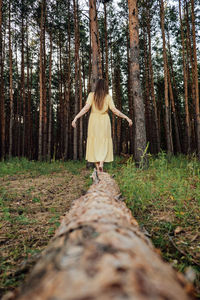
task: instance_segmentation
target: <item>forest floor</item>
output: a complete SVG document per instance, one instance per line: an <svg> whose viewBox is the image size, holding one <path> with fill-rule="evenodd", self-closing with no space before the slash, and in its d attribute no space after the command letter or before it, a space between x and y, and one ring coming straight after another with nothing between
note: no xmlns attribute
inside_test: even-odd
<svg viewBox="0 0 200 300"><path fill-rule="evenodd" d="M1 209L0 216L0 270L0 297L8 290L12 290L21 284L29 270L38 259L41 252L45 247L59 225L60 218L70 207L73 200L78 198L86 192L91 182L89 175L90 171L85 169L85 163L76 163L72 162L64 163L52 163L52 164L33 162L29 162L26 160L13 160L6 163L0 163L0 205Z"/></svg>
<svg viewBox="0 0 200 300"><path fill-rule="evenodd" d="M14 159L0 164L0 249L0 296L8 290L12 290L21 285L30 269L36 261L59 225L60 217L70 208L72 201L85 193L92 182L90 175L93 170L87 170L85 162L54 162L50 164L46 163L30 162L25 159ZM175 269L184 273L194 282L196 290L196 297L200 296L200 167L200 163L194 158L189 159L183 156L170 159L162 152L158 158L149 158L149 167L145 170L136 168L131 159L123 158L116 158L115 162L105 166L105 171L115 175L115 178L119 185L125 201L143 230L151 239L154 244L160 251L164 259L173 265Z"/></svg>

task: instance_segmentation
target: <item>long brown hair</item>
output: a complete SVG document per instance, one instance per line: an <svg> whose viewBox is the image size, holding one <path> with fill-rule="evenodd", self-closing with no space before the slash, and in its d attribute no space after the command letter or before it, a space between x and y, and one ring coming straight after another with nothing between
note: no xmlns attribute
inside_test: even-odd
<svg viewBox="0 0 200 300"><path fill-rule="evenodd" d="M97 82L94 94L94 102L97 108L100 110L103 108L104 100L105 97L108 93L107 84L106 86L106 81L103 79L99 79Z"/></svg>

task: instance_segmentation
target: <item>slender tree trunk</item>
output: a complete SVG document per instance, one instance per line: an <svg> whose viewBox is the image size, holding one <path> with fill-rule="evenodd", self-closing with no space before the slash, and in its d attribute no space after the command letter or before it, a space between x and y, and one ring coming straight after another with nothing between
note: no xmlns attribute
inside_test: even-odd
<svg viewBox="0 0 200 300"><path fill-rule="evenodd" d="M12 135L13 129L13 80L12 63L12 54L11 37L11 0L9 0L9 69L10 87L9 86L10 94L10 116L9 133L9 158L13 157L12 156L13 140L13 133Z"/></svg>
<svg viewBox="0 0 200 300"><path fill-rule="evenodd" d="M21 97L19 96L20 94L20 90L19 85L20 87L19 81L20 81L19 77L18 64L18 56L17 45L15 46L16 60L16 65L17 83L17 137L16 154L19 158L21 154L20 149L21 151L20 145L21 147Z"/></svg>
<svg viewBox="0 0 200 300"><path fill-rule="evenodd" d="M193 54L194 62L195 88L195 96L196 101L195 103L196 121L196 129L197 147L197 153L199 160L200 158L200 118L199 99L199 95L198 76L198 70L197 63L196 38L195 20L194 5L194 0L191 0L192 18L192 29L193 47Z"/></svg>
<svg viewBox="0 0 200 300"><path fill-rule="evenodd" d="M68 28L67 26L68 38L67 49L68 53L67 60L67 84L66 103L66 112L65 129L65 133L66 131L65 138L65 161L68 157L69 147L69 119L70 111L69 113L70 107L70 99L71 81L71 29L70 25L71 21L70 12L70 0L68 0L68 4L67 2L68 8ZM70 127L71 129L71 126Z"/></svg>
<svg viewBox="0 0 200 300"><path fill-rule="evenodd" d="M46 29L46 0L43 0L43 36L42 34L43 52L42 54L43 58L42 76L43 86L43 159L47 160L47 108L46 89L46 52L45 41L46 37L45 33Z"/></svg>
<svg viewBox="0 0 200 300"><path fill-rule="evenodd" d="M0 71L1 75L0 84L0 109L1 135L1 160L4 160L5 156L5 106L4 89L4 81L3 77L4 71L4 66L3 47L3 40L2 35L3 37L2 30L2 0L0 0L0 66L1 70Z"/></svg>
<svg viewBox="0 0 200 300"><path fill-rule="evenodd" d="M79 94L79 49L78 30L78 19L77 6L77 2L75 2L79 0L73 0L74 11L74 15L75 33L75 110L74 112L76 116L78 112ZM78 128L74 128L74 133L73 152L73 159L76 160L78 159Z"/></svg>
<svg viewBox="0 0 200 300"><path fill-rule="evenodd" d="M24 157L26 154L26 149L25 151L26 145L26 110L26 106L25 87L25 76L24 69L25 71L24 58L24 0L22 0L22 12L21 16L22 20L21 27L22 40L21 49L21 96L23 108L23 127L22 146L22 156Z"/></svg>
<svg viewBox="0 0 200 300"><path fill-rule="evenodd" d="M26 44L27 52L27 101L28 99L27 104L27 153L30 160L31 156L31 139L32 135L31 130L32 124L31 126L32 121L31 112L31 97L30 80L30 62L29 53L28 36L29 31L28 28L28 20L26 20L26 24L27 42L27 46Z"/></svg>
<svg viewBox="0 0 200 300"><path fill-rule="evenodd" d="M181 148L180 137L178 123L177 114L175 104L173 92L172 87L171 79L169 70L169 66L167 69L168 69L169 86L169 91L172 107L173 117L174 121L174 125L176 140L176 144L177 152L180 153L181 153Z"/></svg>
<svg viewBox="0 0 200 300"><path fill-rule="evenodd" d="M38 150L38 160L41 161L42 159L42 138L43 120L43 19L44 9L43 0L41 0L40 4L41 6L41 11L40 30L40 68L39 72L40 90L40 100L39 119L39 133Z"/></svg>
<svg viewBox="0 0 200 300"><path fill-rule="evenodd" d="M33 124L33 118L36 119L37 112L35 112L34 116L31 112L31 93L33 85L33 65L31 55L30 57L30 61L29 59L30 65L28 64L30 67L30 85L29 94L29 98L28 102L30 106L30 129L29 127L30 133L30 159L37 157L36 151L36 147L33 147L34 143L33 144L34 139L33 134L33 129L34 131L34 132L38 132L37 127L38 122L35 121L36 127L36 129L34 125ZM37 139L36 140L37 142Z"/></svg>
<svg viewBox="0 0 200 300"><path fill-rule="evenodd" d="M107 23L107 13L106 2L104 2L104 25L105 41L105 78L107 86L107 90L109 86L108 66L108 40Z"/></svg>
<svg viewBox="0 0 200 300"><path fill-rule="evenodd" d="M80 131L79 148L79 159L83 160L83 120L84 119L80 118ZM81 67L81 61L79 57L79 108L81 111L82 107L82 84Z"/></svg>
<svg viewBox="0 0 200 300"><path fill-rule="evenodd" d="M190 119L189 115L188 96L188 82L186 66L185 57L185 42L184 35L182 18L181 11L181 0L179 0L179 13L181 29L182 50L183 67L184 83L185 102L185 114L186 132L186 139L187 143L186 152L187 153L189 154L191 151L191 138Z"/></svg>
<svg viewBox="0 0 200 300"><path fill-rule="evenodd" d="M156 151L157 153L160 152L160 137L158 119L157 105L156 101L154 85L154 78L152 62L152 58L151 39L151 26L150 9L148 5L148 13L147 24L147 28L149 51L148 55L149 61L149 68L150 84L151 96L153 104L153 110L155 127L156 145Z"/></svg>
<svg viewBox="0 0 200 300"><path fill-rule="evenodd" d="M128 94L129 112L129 116L132 121L134 117L133 108L133 94L131 89L132 89L130 82L130 59L129 44L130 44L129 40L128 23L127 24L127 61L128 75L127 86L128 84L127 90L128 88ZM129 137L130 143L129 148L129 152L131 155L134 151L134 138L133 140L134 135L133 130L134 126L130 126L132 127L129 127Z"/></svg>
<svg viewBox="0 0 200 300"><path fill-rule="evenodd" d="M81 110L83 105L82 92L82 73L81 71L82 67L80 55L80 36L79 19L79 13L78 15L79 9L78 0L77 1L77 23L78 47L78 66L79 66L78 70L78 74L79 90L79 110ZM80 123L80 129L79 134L80 132L79 139L79 159L83 160L83 118L80 118L79 125Z"/></svg>
<svg viewBox="0 0 200 300"><path fill-rule="evenodd" d="M167 62L167 56L165 42L165 35L164 20L165 16L164 9L164 4L163 0L160 0L160 9L161 25L163 44L163 51L164 69L164 74L165 92L165 122L166 134L167 150L168 154L174 153L173 152L173 146L171 140L171 136L172 136L170 128L170 111L168 95L168 81Z"/></svg>
<svg viewBox="0 0 200 300"><path fill-rule="evenodd" d="M144 77L143 75L144 83L144 96L145 112L145 116L146 132L147 140L150 144L150 150L151 154L153 152L152 137L152 132L151 111L150 98L149 73L149 68L147 52L147 38L146 29L147 28L143 29L144 51Z"/></svg>
<svg viewBox="0 0 200 300"><path fill-rule="evenodd" d="M50 163L51 159L51 153L52 131L52 96L51 92L52 74L52 32L50 28L50 45L49 62L49 95L48 93L49 99L49 116L48 133L48 160Z"/></svg>
<svg viewBox="0 0 200 300"><path fill-rule="evenodd" d="M129 14L129 23L130 45L130 81L131 83L134 102L135 124L135 159L137 164L141 162L144 157L144 153L146 148L146 133L145 124L144 105L142 97L141 85L140 80L139 54L139 32L138 9L136 0L128 0Z"/></svg>
<svg viewBox="0 0 200 300"><path fill-rule="evenodd" d="M116 104L117 107L121 112L122 108L122 104L121 85L121 74L120 65L117 63L115 67L114 68L114 89ZM117 147L116 151L119 156L122 150L122 120L121 118L117 118L117 126L116 130L117 136ZM118 62L120 62L121 61L120 56L118 56L117 61Z"/></svg>
<svg viewBox="0 0 200 300"><path fill-rule="evenodd" d="M62 46L61 35L61 31L59 34L59 76L59 105L60 111L59 109L60 115L60 136L59 140L60 156L63 157L63 153L64 137L64 107L63 90L63 79L62 54Z"/></svg>
<svg viewBox="0 0 200 300"><path fill-rule="evenodd" d="M112 88L112 96L114 103L116 102L116 98L114 84L114 75L113 58L113 48L111 45L111 72ZM115 120L115 116L116 115L112 114L112 131L113 145L113 149L115 155L117 151L116 131Z"/></svg>
<svg viewBox="0 0 200 300"><path fill-rule="evenodd" d="M186 22L187 30L186 32L187 34L186 44L187 48L187 54L189 59L190 65L190 69L189 66L189 62L188 65L188 69L187 67L189 83L189 89L191 86L191 93L193 105L191 105L190 111L191 115L191 119L195 120L192 122L191 123L191 151L196 151L196 121L195 108L196 104L195 85L195 74L194 70L195 70L192 52L191 37L190 27L189 20L188 4L186 0L185 1L185 13L184 17Z"/></svg>
<svg viewBox="0 0 200 300"><path fill-rule="evenodd" d="M100 48L99 36L98 25L97 15L96 6L96 0L89 0L90 10L89 9L90 18L91 34L92 54L92 78L91 87L92 91L94 91L96 84L97 80L102 77L101 57L100 54L101 53Z"/></svg>
<svg viewBox="0 0 200 300"><path fill-rule="evenodd" d="M89 65L88 70L89 68L88 73L89 73L88 75L89 79L88 77L87 93L89 93L91 90L92 70L92 46L91 31L91 21L89 21L89 30L90 34L89 39L89 47L90 45L89 50Z"/></svg>

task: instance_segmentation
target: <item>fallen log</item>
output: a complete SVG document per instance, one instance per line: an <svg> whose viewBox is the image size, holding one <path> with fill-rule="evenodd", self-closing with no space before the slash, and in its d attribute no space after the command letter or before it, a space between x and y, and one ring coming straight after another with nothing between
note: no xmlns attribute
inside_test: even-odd
<svg viewBox="0 0 200 300"><path fill-rule="evenodd" d="M89 189L87 194L74 201L71 209L63 218L61 224L53 238L36 265L22 289L17 299L24 300L32 299L37 300L62 300L90 300L94 299L101 300L114 299L121 300L136 299L138 300L151 299L155 300L160 299L180 300L190 299L189 292L191 287L182 275L178 273L168 264L164 262L153 246L151 242L141 231L136 220L135 220L130 211L120 199L120 191L115 181L107 173L101 173L99 184L93 184Z"/></svg>

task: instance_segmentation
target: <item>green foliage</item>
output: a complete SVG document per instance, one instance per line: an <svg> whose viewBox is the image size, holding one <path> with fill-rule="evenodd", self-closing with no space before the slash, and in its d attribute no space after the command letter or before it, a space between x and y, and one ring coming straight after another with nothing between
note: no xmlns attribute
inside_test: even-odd
<svg viewBox="0 0 200 300"><path fill-rule="evenodd" d="M186 220L194 211L190 212L191 206L191 200L197 207L199 203L200 187L199 174L200 164L195 157L189 160L185 157L181 155L178 157L173 157L169 160L164 152L160 152L157 159L151 157L149 160L149 168L146 170L142 170L135 167L135 163L130 158L121 170L120 175L117 176L121 189L125 196L127 204L133 211L134 215L144 213L147 208L150 207L158 208L167 206L169 200L174 205L173 209L179 218L183 218Z"/></svg>
<svg viewBox="0 0 200 300"><path fill-rule="evenodd" d="M109 172L115 175L126 203L139 223L142 228L144 227L150 235L150 237L155 246L161 250L164 259L172 263L177 270L183 272L187 266L192 266L198 276L194 284L199 287L200 270L195 261L197 261L200 253L198 236L200 221L200 163L195 156L191 157L180 155L176 157L174 156L169 157L165 152L161 152L156 158L149 156L149 168L144 170L136 167L134 161L130 157L124 165L120 165L123 159L118 158L118 162L113 163L113 167L109 167ZM178 227L178 233L175 232Z"/></svg>

